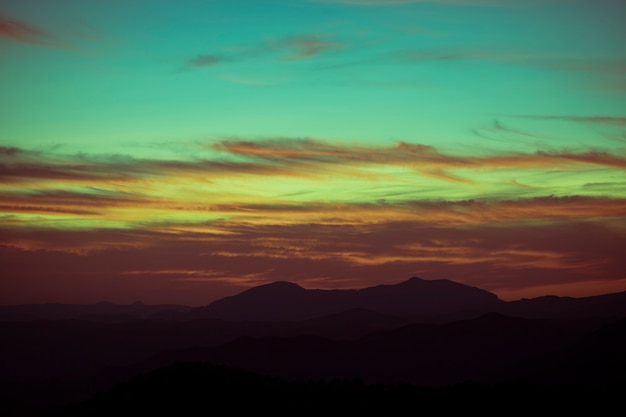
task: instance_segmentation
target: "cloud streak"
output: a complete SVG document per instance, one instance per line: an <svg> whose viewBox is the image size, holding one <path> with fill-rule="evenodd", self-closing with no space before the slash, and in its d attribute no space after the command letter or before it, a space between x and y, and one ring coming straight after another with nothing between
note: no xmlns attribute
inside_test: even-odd
<svg viewBox="0 0 626 417"><path fill-rule="evenodd" d="M523 116L516 116L524 118L539 120L550 120L572 122L578 123L610 125L621 127L626 127L626 117L598 116L570 116L566 115L562 116L554 115L527 115Z"/></svg>
<svg viewBox="0 0 626 417"><path fill-rule="evenodd" d="M447 182L473 184L476 180L471 177L486 171L553 169L557 168L574 172L600 168L626 170L626 156L620 153L589 149L576 151L569 149L548 151L465 154L446 152L429 145L400 142L387 146L374 146L354 144L332 144L323 140L283 138L253 141L232 139L223 139L204 147L212 156L175 160L139 159L128 156L110 155L43 155L15 148L4 148L0 156L0 184L18 184L34 180L49 181L64 181L87 184L112 183L131 183L148 179L185 178L211 182L228 176L287 177L320 181L329 173L342 177L360 177L370 179L392 179L410 173ZM591 118L581 120L606 123L607 118ZM610 118L609 123L622 123L621 119ZM396 168L393 172L387 168Z"/></svg>
<svg viewBox="0 0 626 417"><path fill-rule="evenodd" d="M609 77L615 79L612 85L619 91L619 82L626 73L626 63L623 58L615 58L609 61L596 58L582 58L574 55L570 56L563 56L552 53L542 53L511 49L502 50L498 49L472 49L444 47L433 49L425 49L403 50L394 53L387 59L409 63L418 64L429 63L447 65L451 62L463 62L488 63L492 65L501 65L537 68L555 71L578 72L600 74L605 78Z"/></svg>
<svg viewBox="0 0 626 417"><path fill-rule="evenodd" d="M455 169L474 170L510 168L558 166L564 167L579 164L586 164L626 169L626 158L622 155L614 155L607 152L591 151L574 152L568 151L537 151L533 153L513 153L498 155L477 156L471 155L457 155L442 152L432 146L402 142L387 147L343 146L332 145L323 141L308 139L277 139L258 142L231 140L225 140L213 147L217 149L236 155L254 159L261 159L284 165L295 165L305 163L315 164L322 166L335 164L348 165L384 165L406 167L426 175L457 181L455 177L446 171Z"/></svg>
<svg viewBox="0 0 626 417"><path fill-rule="evenodd" d="M20 44L41 47L63 49L76 49L78 45L68 39L70 37L77 41L96 41L100 39L100 35L92 28L81 25L71 24L67 22L64 24L65 30L61 30L50 31L32 23L15 18L11 16L0 14L0 41L3 40ZM66 36L62 36L64 32Z"/></svg>
<svg viewBox="0 0 626 417"><path fill-rule="evenodd" d="M194 68L201 68L216 65L229 60L216 55L199 55L195 57L190 59L186 64L187 67Z"/></svg>
<svg viewBox="0 0 626 417"><path fill-rule="evenodd" d="M280 48L285 48L295 50L287 58L287 60L295 60L310 59L316 57L325 52L330 50L343 48L345 44L340 42L328 41L321 36L309 35L304 36L298 36L286 38L279 41L275 44Z"/></svg>
<svg viewBox="0 0 626 417"><path fill-rule="evenodd" d="M383 282L393 283L414 275L430 278L450 278L514 297L526 296L543 287L559 288L560 293L567 295L581 282L614 281L615 289L623 284L623 271L626 266L620 243L625 237L623 227L615 227L618 219L570 219L547 222L515 222L467 225L441 224L435 227L427 221L397 221L391 218L364 228L362 224L230 224L231 234L204 233L201 228L184 232L145 229L119 230L98 229L75 231L1 228L4 238L0 248L0 258L3 272L11 273L15 279L0 282L2 287L13 286L0 293L20 296L20 285L50 290L76 276L84 277L74 284L97 297L107 296L112 288L125 287L124 295L149 302L164 301L184 282L195 284L193 303L206 304L224 291L237 292L244 287L279 280L289 280L303 284L312 283L327 288L358 288ZM151 290L151 301L140 295L147 284ZM575 202L560 201L558 204L576 206ZM537 208L546 207L545 202L535 201ZM42 269L49 272L42 278Z"/></svg>
<svg viewBox="0 0 626 417"><path fill-rule="evenodd" d="M17 42L40 46L59 46L59 40L52 34L40 28L22 21L5 16L0 16L0 38L12 41Z"/></svg>
<svg viewBox="0 0 626 417"><path fill-rule="evenodd" d="M518 0L310 0L308 1L319 3L326 3L368 7L381 6L400 6L424 3L463 6L496 6L500 7L507 6L518 6L528 2L521 2ZM532 3L537 2L531 0Z"/></svg>
<svg viewBox="0 0 626 417"><path fill-rule="evenodd" d="M185 69L202 68L215 66L230 62L237 62L258 57L266 56L278 53L283 55L282 61L294 61L307 60L317 58L326 53L333 50L337 50L346 47L345 43L328 39L328 36L316 34L303 34L285 37L269 41L253 47L245 48L237 52L232 52L224 54L200 54L187 60L183 67Z"/></svg>
<svg viewBox="0 0 626 417"><path fill-rule="evenodd" d="M458 152L418 143L398 142L386 145L293 138L246 140L230 138L191 144L194 157L174 159L140 158L116 154L63 154L62 149L35 151L9 146L0 147L0 262L2 273L16 278L0 283L0 294L33 294L28 288L66 284L99 298L111 289L137 298L132 288L154 288L154 301L165 301L182 283L226 295L249 286L282 279L331 287L356 287L381 284L381 276L394 282L416 274L428 278L451 278L516 297L549 287L566 293L578 283L602 279L605 287L622 285L624 262L621 252L626 201L623 185L626 158L622 153L587 149ZM551 195L552 189L563 191L563 178L570 192ZM86 281L77 283L67 281L79 276ZM494 130L510 131L497 123ZM608 172L615 180L606 182Z"/></svg>

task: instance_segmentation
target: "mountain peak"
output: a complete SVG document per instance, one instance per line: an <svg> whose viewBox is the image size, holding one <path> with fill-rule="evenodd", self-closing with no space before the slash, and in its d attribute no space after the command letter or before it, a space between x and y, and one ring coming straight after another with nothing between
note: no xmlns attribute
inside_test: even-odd
<svg viewBox="0 0 626 417"><path fill-rule="evenodd" d="M270 292L279 294L283 293L298 292L307 291L302 287L295 283L287 281L276 281L270 283L257 286L244 291L244 293L248 293L252 292L256 293L261 292L266 293Z"/></svg>
<svg viewBox="0 0 626 417"><path fill-rule="evenodd" d="M195 310L213 318L245 320L290 320L314 318L353 309L365 309L388 315L431 317L454 312L485 308L493 309L500 301L495 294L448 280L427 280L417 277L392 285L382 285L356 290L309 290L289 281L278 281L251 288L239 294L216 301L205 307Z"/></svg>
<svg viewBox="0 0 626 417"><path fill-rule="evenodd" d="M303 288L299 285L293 282L287 281L275 281L267 284L261 285L261 287L265 286L266 287L270 286L277 287L288 288L286 287L296 288L296 287L301 289Z"/></svg>
<svg viewBox="0 0 626 417"><path fill-rule="evenodd" d="M410 278L406 281L409 282L419 282L424 281L424 279L414 276Z"/></svg>
<svg viewBox="0 0 626 417"><path fill-rule="evenodd" d="M423 284L428 282L429 281L418 277L412 277L402 282L400 282L394 285L423 285Z"/></svg>

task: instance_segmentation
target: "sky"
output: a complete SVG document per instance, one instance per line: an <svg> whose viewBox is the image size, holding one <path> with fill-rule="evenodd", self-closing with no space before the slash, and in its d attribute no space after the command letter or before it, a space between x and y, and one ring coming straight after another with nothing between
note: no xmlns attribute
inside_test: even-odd
<svg viewBox="0 0 626 417"><path fill-rule="evenodd" d="M0 0L0 304L130 302L200 305L272 281L292 281L306 288L359 288L400 282L409 278L446 279L488 290L508 301L545 295L578 297L626 291L626 25L626 4L621 0L99 0Z"/></svg>

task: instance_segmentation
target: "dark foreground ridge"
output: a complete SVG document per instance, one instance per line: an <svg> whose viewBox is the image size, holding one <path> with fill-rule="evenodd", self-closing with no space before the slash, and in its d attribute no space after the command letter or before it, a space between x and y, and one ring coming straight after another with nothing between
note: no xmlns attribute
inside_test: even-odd
<svg viewBox="0 0 626 417"><path fill-rule="evenodd" d="M379 413L383 415L410 415L436 412L438 416L459 413L478 412L482 415L515 415L553 413L586 413L600 415L621 405L621 395L625 386L617 385L599 387L576 384L542 385L521 382L485 385L470 381L445 387L434 388L403 383L389 384L366 384L357 379L309 380L287 381L278 377L263 375L209 363L176 363L171 366L140 375L90 400L47 409L41 414L45 417L136 415L210 415L216 412L234 414L252 412L256 414L268 412L272 415L311 415L343 413Z"/></svg>
<svg viewBox="0 0 626 417"><path fill-rule="evenodd" d="M64 305L0 307L0 416L34 416L46 409L79 416L85 406L93 409L84 415L97 415L95 407L110 411L119 406L161 410L193 404L201 410L220 404L279 409L295 407L293 414L302 414L303 407L330 404L330 398L341 397L345 408L359 402L366 411L380 403L409 402L409 409L422 412L421 405L448 407L458 403L492 408L506 400L516 406L503 406L500 414L549 396L553 404L580 410L582 399L610 402L615 388L626 384L626 292L583 298L550 296L505 303L489 292L450 281L413 278L403 282L355 290L309 290L285 281L256 287L197 310L177 305L148 306L138 303L128 306L105 304L76 306Z"/></svg>

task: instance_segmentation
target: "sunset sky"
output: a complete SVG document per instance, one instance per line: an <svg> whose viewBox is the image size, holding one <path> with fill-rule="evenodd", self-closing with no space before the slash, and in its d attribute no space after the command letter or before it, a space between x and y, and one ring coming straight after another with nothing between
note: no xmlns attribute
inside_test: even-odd
<svg viewBox="0 0 626 417"><path fill-rule="evenodd" d="M413 276L451 280L492 291L505 301L551 294L578 297L626 290L626 1L615 0L0 0L0 304L59 302L173 303L202 305L253 286L280 280L293 281L306 288L356 288L401 282Z"/></svg>

